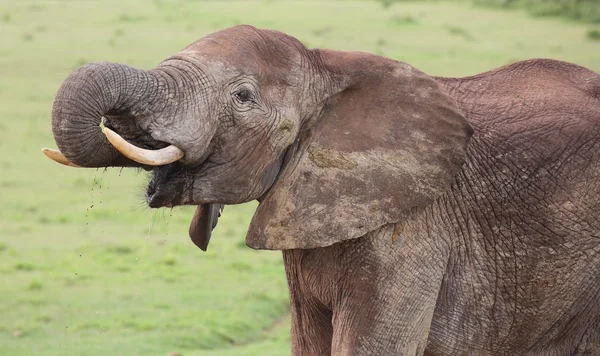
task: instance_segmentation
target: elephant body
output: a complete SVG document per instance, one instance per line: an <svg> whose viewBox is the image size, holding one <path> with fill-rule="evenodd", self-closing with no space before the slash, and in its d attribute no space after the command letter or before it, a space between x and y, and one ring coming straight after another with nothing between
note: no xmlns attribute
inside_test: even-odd
<svg viewBox="0 0 600 356"><path fill-rule="evenodd" d="M387 225L360 238L319 249L283 251L292 302L294 354L467 356L526 355L552 356L600 355L600 174L600 76L583 68L558 61L531 60L469 78L436 78L457 101L475 132L467 148L467 159L450 190L425 210L404 223Z"/></svg>
<svg viewBox="0 0 600 356"><path fill-rule="evenodd" d="M190 227L192 242L205 251L223 205L260 201L245 238L248 247L282 250L289 286L292 315L292 354L297 355L555 356L600 355L600 75L576 65L552 60L527 60L468 78L434 78L402 62L366 53L309 49L289 35L247 26L238 26L208 35L147 71L112 63L92 63L73 72L59 89L53 108L53 133L60 151L44 151L60 163L83 167L134 166L153 171L145 194L149 207L198 206Z"/></svg>

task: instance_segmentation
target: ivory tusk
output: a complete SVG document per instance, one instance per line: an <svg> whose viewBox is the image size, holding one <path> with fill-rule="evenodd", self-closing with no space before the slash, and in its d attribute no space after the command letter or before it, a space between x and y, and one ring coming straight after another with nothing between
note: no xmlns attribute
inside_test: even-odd
<svg viewBox="0 0 600 356"><path fill-rule="evenodd" d="M115 132L106 127L105 126L102 130L109 141L118 151L128 158L139 163L151 166L157 166L169 164L181 159L184 155L184 151L173 145L157 150L151 150L139 148L128 142Z"/></svg>
<svg viewBox="0 0 600 356"><path fill-rule="evenodd" d="M47 148L42 148L42 152L49 158L56 162L67 166L79 168L83 168L82 167L73 163L68 159L58 150Z"/></svg>

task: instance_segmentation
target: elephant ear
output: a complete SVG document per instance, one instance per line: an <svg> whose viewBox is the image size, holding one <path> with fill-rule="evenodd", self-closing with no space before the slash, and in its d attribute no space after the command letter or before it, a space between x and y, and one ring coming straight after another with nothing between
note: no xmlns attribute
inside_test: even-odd
<svg viewBox="0 0 600 356"><path fill-rule="evenodd" d="M295 151L275 185L259 204L252 221L245 241L249 247L261 249L288 249L324 247L344 240L357 238L388 223L402 222L412 212L422 209L450 188L454 178L465 160L466 145L473 132L454 100L429 76L406 64L370 54L318 51L324 74L337 84L323 99L321 109L309 127L300 134Z"/></svg>

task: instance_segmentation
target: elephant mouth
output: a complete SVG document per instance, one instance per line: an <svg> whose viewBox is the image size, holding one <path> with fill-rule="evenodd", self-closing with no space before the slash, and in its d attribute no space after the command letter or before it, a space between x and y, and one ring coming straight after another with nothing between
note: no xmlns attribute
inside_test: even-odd
<svg viewBox="0 0 600 356"><path fill-rule="evenodd" d="M166 165L152 168L152 175L150 180L146 189L146 200L149 208L173 207L179 205L185 205L183 201L185 181L184 178L186 175L184 166L177 162Z"/></svg>
<svg viewBox="0 0 600 356"><path fill-rule="evenodd" d="M206 166L210 165L209 159L196 166L183 165L179 160L184 157L184 151L174 145L162 142L164 147L157 150L143 149L128 142L108 127L104 127L103 131L110 142L117 150L127 157L145 166L151 166L152 177L146 189L146 199L150 208L172 207L180 205L198 205L195 213L190 224L189 235L193 243L202 250L206 251L213 231L216 226L224 205L220 204L199 202L194 201L193 190L194 180L188 178L201 175ZM153 145L153 148L159 148Z"/></svg>
<svg viewBox="0 0 600 356"><path fill-rule="evenodd" d="M162 166L154 167L151 170L151 175L145 193L146 202L150 208L171 208L176 206L189 205L195 205L208 203L204 201L198 201L194 194L194 186L195 177L200 177L206 174L205 171L211 164L208 160L199 165L191 166L177 162Z"/></svg>
<svg viewBox="0 0 600 356"><path fill-rule="evenodd" d="M202 250L206 252L213 230L216 226L225 204L211 203L202 203L194 202L193 197L193 180L185 179L201 172L207 163L194 167L185 166L178 162L166 165L152 168L152 175L150 180L146 189L146 199L150 208L172 207L182 205L198 205L190 224L189 231L189 235L193 243Z"/></svg>

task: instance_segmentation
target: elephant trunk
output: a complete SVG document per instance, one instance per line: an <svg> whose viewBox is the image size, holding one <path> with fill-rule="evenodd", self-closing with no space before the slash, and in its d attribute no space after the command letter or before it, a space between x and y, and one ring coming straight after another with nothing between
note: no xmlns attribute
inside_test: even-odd
<svg viewBox="0 0 600 356"><path fill-rule="evenodd" d="M99 62L86 65L72 72L59 89L53 105L52 118L52 129L57 146L65 157L73 163L82 167L139 166L142 165L124 156L110 143L102 132L100 125L103 116L108 116L119 121L119 126L139 127L135 120L148 112L150 103L156 100L159 90L159 79L150 72L115 63Z"/></svg>

